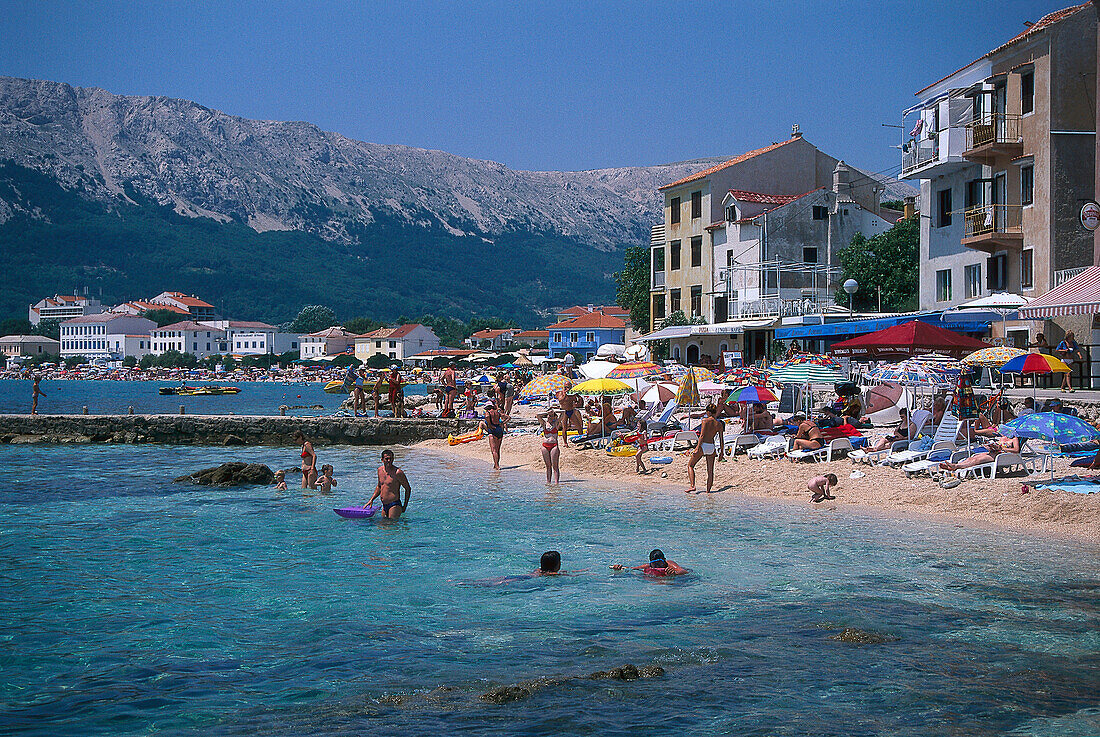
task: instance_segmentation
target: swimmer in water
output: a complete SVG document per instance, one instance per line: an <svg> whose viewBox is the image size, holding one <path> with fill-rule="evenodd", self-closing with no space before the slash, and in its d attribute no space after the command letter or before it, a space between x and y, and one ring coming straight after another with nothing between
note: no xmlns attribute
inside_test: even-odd
<svg viewBox="0 0 1100 737"><path fill-rule="evenodd" d="M280 491L287 491L287 486L285 478L285 471L280 470L275 473L275 490Z"/></svg>
<svg viewBox="0 0 1100 737"><path fill-rule="evenodd" d="M551 550L542 554L539 567L534 573L533 576L559 575L561 566L561 557L558 551Z"/></svg>
<svg viewBox="0 0 1100 737"><path fill-rule="evenodd" d="M334 486L339 485L333 477L334 470L332 464L323 464L321 470L321 474L317 479L317 487L323 492L330 492Z"/></svg>
<svg viewBox="0 0 1100 737"><path fill-rule="evenodd" d="M630 570L638 570L642 571L644 575L658 577L679 575L689 573L688 569L683 568L673 561L666 559L663 553L660 549L653 549L649 556L649 563L641 566L632 567ZM627 569L621 564L615 564L609 567L616 571L621 571Z"/></svg>
<svg viewBox="0 0 1100 737"><path fill-rule="evenodd" d="M375 491L365 507L370 507L376 498L380 498L382 503L382 516L391 519L398 519L407 509L411 492L411 487L403 470L394 465L394 454L392 450L386 448L381 455L382 464L378 469L378 480ZM403 487L405 491L403 504L400 499L400 492Z"/></svg>

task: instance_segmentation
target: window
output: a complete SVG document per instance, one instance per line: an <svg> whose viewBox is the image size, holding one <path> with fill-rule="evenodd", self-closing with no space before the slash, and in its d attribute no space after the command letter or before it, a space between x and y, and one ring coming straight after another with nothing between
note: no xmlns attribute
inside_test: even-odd
<svg viewBox="0 0 1100 737"><path fill-rule="evenodd" d="M938 208L937 227L946 227L951 225L952 199L952 193L951 189L943 189L938 192Z"/></svg>
<svg viewBox="0 0 1100 737"><path fill-rule="evenodd" d="M980 296L981 292L981 264L967 265L964 270L965 292L966 297L969 298Z"/></svg>
<svg viewBox="0 0 1100 737"><path fill-rule="evenodd" d="M691 316L693 317L701 314L701 305L702 289L701 285L696 285L691 287L690 292L690 302Z"/></svg>
<svg viewBox="0 0 1100 737"><path fill-rule="evenodd" d="M558 332L554 333L553 338L554 342L559 343L563 342L562 341L562 333Z"/></svg>
<svg viewBox="0 0 1100 737"><path fill-rule="evenodd" d="M1021 258L1020 275L1021 287L1025 289L1029 289L1033 288L1033 249L1025 249L1021 251Z"/></svg>
<svg viewBox="0 0 1100 737"><path fill-rule="evenodd" d="M652 269L654 273L660 273L665 271L665 250L662 248L657 248L652 250Z"/></svg>
<svg viewBox="0 0 1100 737"><path fill-rule="evenodd" d="M1021 188L1020 203L1025 206L1033 204L1034 169L1032 164L1020 167L1020 184Z"/></svg>
<svg viewBox="0 0 1100 737"><path fill-rule="evenodd" d="M670 312L674 313L681 310L681 289L678 288L670 290L670 304L669 308Z"/></svg>
<svg viewBox="0 0 1100 737"><path fill-rule="evenodd" d="M576 344L578 341L578 332L569 332L569 340L570 344Z"/></svg>
<svg viewBox="0 0 1100 737"><path fill-rule="evenodd" d="M655 294L653 300L653 315L654 320L659 320L665 317L665 294Z"/></svg>
<svg viewBox="0 0 1100 737"><path fill-rule="evenodd" d="M1021 73L1020 83L1021 85L1021 113L1025 115L1034 111L1034 71L1029 71Z"/></svg>
<svg viewBox="0 0 1100 737"><path fill-rule="evenodd" d="M818 247L803 247L803 263L808 264L818 264Z"/></svg>
<svg viewBox="0 0 1100 737"><path fill-rule="evenodd" d="M691 219L697 219L702 217L702 191L696 191L691 193Z"/></svg>
<svg viewBox="0 0 1100 737"><path fill-rule="evenodd" d="M670 244L670 270L680 270L680 261L681 241L672 241Z"/></svg>
<svg viewBox="0 0 1100 737"><path fill-rule="evenodd" d="M376 349L381 349L381 341L376 341L375 344Z"/></svg>
<svg viewBox="0 0 1100 737"><path fill-rule="evenodd" d="M936 300L940 302L951 301L951 269L941 270L936 272Z"/></svg>
<svg viewBox="0 0 1100 737"><path fill-rule="evenodd" d="M827 220L828 216L828 210L826 206L815 205L812 209L812 220Z"/></svg>
<svg viewBox="0 0 1100 737"><path fill-rule="evenodd" d="M1007 286L1007 254L998 254L987 259L987 285L990 291L1004 291Z"/></svg>
<svg viewBox="0 0 1100 737"><path fill-rule="evenodd" d="M590 331L586 333L585 341L589 343L595 342L595 333Z"/></svg>
<svg viewBox="0 0 1100 737"><path fill-rule="evenodd" d="M396 341L389 341L389 348L396 348Z"/></svg>
<svg viewBox="0 0 1100 737"><path fill-rule="evenodd" d="M701 266L702 237L693 237L690 242L691 254L691 267L697 267Z"/></svg>
<svg viewBox="0 0 1100 737"><path fill-rule="evenodd" d="M730 222L734 222L739 219L737 216L737 211L735 206L731 205L725 208L725 219Z"/></svg>
<svg viewBox="0 0 1100 737"><path fill-rule="evenodd" d="M670 199L670 223L677 224L681 222L681 212L680 214L681 200L678 196Z"/></svg>

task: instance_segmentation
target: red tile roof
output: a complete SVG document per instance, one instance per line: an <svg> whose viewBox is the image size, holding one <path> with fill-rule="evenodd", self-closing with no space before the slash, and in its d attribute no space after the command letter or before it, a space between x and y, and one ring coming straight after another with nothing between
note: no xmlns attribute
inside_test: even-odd
<svg viewBox="0 0 1100 737"><path fill-rule="evenodd" d="M771 204L780 205L787 204L806 195L786 195L768 194L743 190L729 190L728 194L732 195L738 200L744 202L750 202L764 204Z"/></svg>
<svg viewBox="0 0 1100 737"><path fill-rule="evenodd" d="M166 292L165 295L175 300L188 307L207 307L213 309L214 306L194 296L188 295L181 292Z"/></svg>
<svg viewBox="0 0 1100 737"><path fill-rule="evenodd" d="M180 322L167 325L158 328L154 328L151 332L170 331L192 331L196 332L203 331L220 331L220 329L216 328L193 321L182 321Z"/></svg>
<svg viewBox="0 0 1100 737"><path fill-rule="evenodd" d="M479 339L492 339L508 333L512 333L515 331L508 329L483 329L474 333L469 337Z"/></svg>
<svg viewBox="0 0 1100 737"><path fill-rule="evenodd" d="M629 311L624 309L617 305L603 305L593 306L591 310L586 306L577 305L562 310L556 313L559 316L569 315L575 317L587 314L594 311L601 311L605 314L624 315L628 315Z"/></svg>
<svg viewBox="0 0 1100 737"><path fill-rule="evenodd" d="M698 180L729 167L757 156L777 149L801 138L792 137L784 141L771 144L771 145L747 152L722 163L709 167L687 177L659 187L659 191L690 182Z"/></svg>
<svg viewBox="0 0 1100 737"><path fill-rule="evenodd" d="M624 320L616 316L605 314L599 311L595 311L548 326L550 330L557 329L590 328L625 328L626 324Z"/></svg>
<svg viewBox="0 0 1100 737"><path fill-rule="evenodd" d="M185 315L189 313L185 310L177 306L169 304L158 304L141 300L134 300L118 306L123 307L128 305L140 311L159 310L166 310Z"/></svg>
<svg viewBox="0 0 1100 737"><path fill-rule="evenodd" d="M407 324L394 327L381 328L357 337L376 339L397 339L405 337L417 328L422 326L419 324Z"/></svg>
<svg viewBox="0 0 1100 737"><path fill-rule="evenodd" d="M332 326L321 331L310 333L307 337L331 338L348 337L357 337L355 334L351 333L344 328L339 326Z"/></svg>
<svg viewBox="0 0 1100 737"><path fill-rule="evenodd" d="M982 56L968 63L917 91L915 95L919 97L922 93L972 65L977 61L991 56L1026 38L1039 31L1071 16L1080 11L1090 6L1091 2L1086 2L1079 5L1073 6L1047 14L1000 46L993 49Z"/></svg>
<svg viewBox="0 0 1100 737"><path fill-rule="evenodd" d="M519 338L541 338L545 339L549 337L549 330L527 330L515 334L514 337Z"/></svg>

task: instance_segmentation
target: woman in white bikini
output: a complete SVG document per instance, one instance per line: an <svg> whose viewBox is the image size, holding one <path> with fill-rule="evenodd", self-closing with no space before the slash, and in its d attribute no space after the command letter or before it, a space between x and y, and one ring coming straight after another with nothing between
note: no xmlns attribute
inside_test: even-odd
<svg viewBox="0 0 1100 737"><path fill-rule="evenodd" d="M539 413L537 416L543 436L542 445L542 455L546 468L547 483L558 483L560 479L560 455L561 451L558 439L559 430L564 434L565 428L559 415L552 409L545 413Z"/></svg>

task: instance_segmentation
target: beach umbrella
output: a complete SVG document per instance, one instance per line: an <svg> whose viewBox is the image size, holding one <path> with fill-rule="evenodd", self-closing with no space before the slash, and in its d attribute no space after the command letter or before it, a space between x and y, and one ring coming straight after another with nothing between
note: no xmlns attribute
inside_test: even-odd
<svg viewBox="0 0 1100 737"><path fill-rule="evenodd" d="M721 382L734 386L765 386L771 389L781 389L781 384L773 380L773 370L754 366L734 368L718 377Z"/></svg>
<svg viewBox="0 0 1100 737"><path fill-rule="evenodd" d="M676 394L677 385L669 383L660 383L650 385L630 395L634 401L642 400L647 403L653 403L655 402L663 404L674 398Z"/></svg>
<svg viewBox="0 0 1100 737"><path fill-rule="evenodd" d="M838 370L818 363L806 362L793 364L784 364L775 368L772 374L772 380L782 383L806 384L815 383L835 383L847 380L846 376Z"/></svg>
<svg viewBox="0 0 1100 737"><path fill-rule="evenodd" d="M648 379L651 377L663 377L666 375L664 369L655 363L648 361L636 361L619 364L611 370L606 377L620 380L633 379Z"/></svg>
<svg viewBox="0 0 1100 737"><path fill-rule="evenodd" d="M1000 368L1006 363L1013 359L1029 353L1022 349L1004 346L994 346L973 352L962 359L963 364L973 367L983 367Z"/></svg>
<svg viewBox="0 0 1100 737"><path fill-rule="evenodd" d="M696 382L707 381L717 381L718 377L714 372L704 367L697 366L691 368L690 371L693 375ZM665 367L665 371L669 377L676 381L681 381L686 374L689 373L689 368L677 364L673 364Z"/></svg>
<svg viewBox="0 0 1100 737"><path fill-rule="evenodd" d="M729 399L729 403L737 402L754 403L767 403L779 399L767 387L761 386L745 386Z"/></svg>
<svg viewBox="0 0 1100 737"><path fill-rule="evenodd" d="M819 354L807 353L800 353L780 363L783 365L813 364L830 367L838 370L842 370L841 365L831 357Z"/></svg>
<svg viewBox="0 0 1100 737"><path fill-rule="evenodd" d="M726 385L712 381L701 381L697 383L697 390L702 395L711 395L718 394L729 389Z"/></svg>
<svg viewBox="0 0 1100 737"><path fill-rule="evenodd" d="M1070 368L1062 361L1056 357L1040 353L1025 353L1011 359L1001 366L1000 371L1004 373L1039 374L1069 372Z"/></svg>
<svg viewBox="0 0 1100 737"><path fill-rule="evenodd" d="M601 379L606 377L610 371L619 365L612 362L600 360L593 360L577 367L581 374L588 379Z"/></svg>
<svg viewBox="0 0 1100 737"><path fill-rule="evenodd" d="M687 371L680 380L676 398L676 400L681 407L695 406L699 405L700 401L697 380L694 371Z"/></svg>
<svg viewBox="0 0 1100 737"><path fill-rule="evenodd" d="M912 361L903 361L898 363L881 366L871 370L867 375L868 379L878 383L891 382L907 386L929 386L937 388L946 388L953 384L958 372L951 373L937 368L935 364L929 364Z"/></svg>
<svg viewBox="0 0 1100 737"><path fill-rule="evenodd" d="M1100 431L1084 420L1076 416L1053 412L1040 412L1022 416L1000 426L1001 433L1008 437L1039 438L1061 444L1078 443L1100 438Z"/></svg>
<svg viewBox="0 0 1100 737"><path fill-rule="evenodd" d="M534 378L523 387L519 395L521 399L529 399L533 397L547 395L560 391L569 389L571 382L565 377L559 374L544 374Z"/></svg>
<svg viewBox="0 0 1100 737"><path fill-rule="evenodd" d="M601 378L587 380L573 386L571 393L587 396L618 396L631 393L634 389L629 385L621 381L615 379Z"/></svg>

